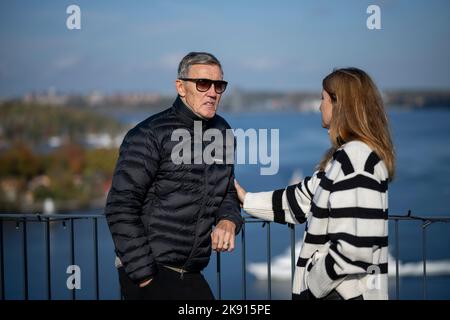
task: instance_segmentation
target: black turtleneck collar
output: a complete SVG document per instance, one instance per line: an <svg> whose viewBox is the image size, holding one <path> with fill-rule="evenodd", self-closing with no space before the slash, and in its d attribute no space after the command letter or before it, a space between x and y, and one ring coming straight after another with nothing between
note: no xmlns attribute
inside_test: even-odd
<svg viewBox="0 0 450 320"><path fill-rule="evenodd" d="M184 103L179 95L178 95L174 103L173 102L173 107L177 113L182 114L180 115L192 121L201 121L205 123L209 122L214 119L214 117L210 119L205 119L200 117L196 114Z"/></svg>

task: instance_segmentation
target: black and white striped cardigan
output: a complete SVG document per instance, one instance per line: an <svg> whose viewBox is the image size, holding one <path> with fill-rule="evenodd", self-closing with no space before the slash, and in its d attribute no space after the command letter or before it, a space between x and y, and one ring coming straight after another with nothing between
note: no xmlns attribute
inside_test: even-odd
<svg viewBox="0 0 450 320"><path fill-rule="evenodd" d="M364 299L388 299L387 275L388 251L388 172L384 163L365 143L358 141L350 141L337 150L323 172L316 171L312 177L308 177L298 184L282 189L269 192L247 193L243 206L244 210L251 215L267 221L298 224L306 222L305 232L299 258L295 270L293 288L293 294L300 294L308 289L317 298L322 298L335 289L344 299L349 299L362 295Z"/></svg>

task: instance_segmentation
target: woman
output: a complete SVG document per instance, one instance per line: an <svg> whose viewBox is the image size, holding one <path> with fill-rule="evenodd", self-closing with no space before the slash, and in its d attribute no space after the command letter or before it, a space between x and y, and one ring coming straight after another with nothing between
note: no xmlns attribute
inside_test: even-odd
<svg viewBox="0 0 450 320"><path fill-rule="evenodd" d="M328 130L332 146L320 162L312 177L308 177L298 184L279 190L269 192L251 193L247 192L235 182L239 198L246 212L264 220L282 223L306 223L303 243L297 263L293 283L293 299L387 299L388 227L388 181L393 179L395 156L386 114L380 94L373 81L364 71L354 68L335 70L323 80L322 101L320 108L322 115L322 126Z"/></svg>

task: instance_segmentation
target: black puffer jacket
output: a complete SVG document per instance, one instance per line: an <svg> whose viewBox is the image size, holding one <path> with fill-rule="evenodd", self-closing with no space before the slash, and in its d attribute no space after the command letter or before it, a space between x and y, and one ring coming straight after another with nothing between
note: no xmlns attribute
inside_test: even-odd
<svg viewBox="0 0 450 320"><path fill-rule="evenodd" d="M194 147L192 141L192 164L176 164L172 161L171 154L173 148L179 141L172 141L172 132L177 129L187 129L193 138L194 130L194 121L202 121L203 132L210 128L219 129L225 135L225 130L230 128L227 122L218 115L207 121L199 119L178 97L172 107L145 120L128 132L120 148L120 153L106 205L105 212L117 253L130 279L137 283L144 281L157 273L157 263L182 268L191 271L199 271L207 266L211 252L211 242L210 235L213 225L223 218L235 222L237 234L242 226L239 203L234 185L234 164L217 163L209 164L194 162ZM203 150L209 143L202 142Z"/></svg>

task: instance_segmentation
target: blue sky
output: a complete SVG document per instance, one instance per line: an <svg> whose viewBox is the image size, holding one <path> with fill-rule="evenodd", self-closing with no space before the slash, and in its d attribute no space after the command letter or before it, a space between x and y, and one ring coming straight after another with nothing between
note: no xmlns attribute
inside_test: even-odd
<svg viewBox="0 0 450 320"><path fill-rule="evenodd" d="M190 51L208 51L216 55L223 63L226 78L232 87L250 90L320 90L321 79L335 67L352 66L363 68L371 74L381 88L413 88L450 89L450 0L400 0L370 1L361 0L255 1L24 1L1 0L0 5L0 96L6 97L20 95L27 92L45 90L53 86L59 91L87 93L96 89L107 93L118 91L173 93L177 65L182 56ZM67 30L66 25L66 9L72 3L81 7L81 30ZM381 30L368 30L366 26L367 8L371 3L381 7Z"/></svg>

